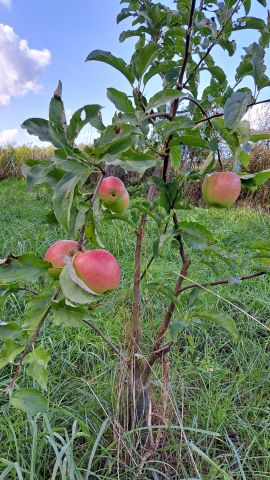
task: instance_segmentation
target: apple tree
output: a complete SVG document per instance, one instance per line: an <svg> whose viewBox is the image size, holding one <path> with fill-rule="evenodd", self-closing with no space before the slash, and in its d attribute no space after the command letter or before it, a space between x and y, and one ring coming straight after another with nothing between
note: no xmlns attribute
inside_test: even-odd
<svg viewBox="0 0 270 480"><path fill-rule="evenodd" d="M110 125L103 125L101 105L89 104L78 109L67 124L60 81L50 102L48 119L31 117L21 125L28 133L52 144L55 151L50 161L28 160L24 168L28 189L45 183L51 193L51 211L47 216L48 222L59 224L65 230L65 240L51 246L43 260L30 252L17 257L11 254L0 262L0 305L11 294L26 292L27 303L22 324L14 322L0 324L1 351L0 368L10 366L13 375L7 389L12 405L30 414L46 411L49 407L46 395L50 356L39 344L39 335L45 322L52 317L55 324L80 328L84 324L95 330L126 366L126 384L129 391L129 428L142 424L150 427L156 406L149 387L152 374L158 364L162 365L163 379L159 396L165 417L169 382L168 355L177 343L177 337L184 334L183 324L174 318L186 293L191 294L184 328L211 322L237 341L238 332L235 321L226 313L200 307L199 294L203 295L205 285L187 280L193 256L198 255L211 265L216 259L231 268L231 279L209 275L208 287L229 283L237 283L269 273L270 242L257 241L254 246L258 259L258 270L240 275L236 272L230 257L215 244L214 235L203 224L192 221L192 205L187 204L185 192L191 182L204 181L204 198L209 205L227 208L235 202L242 188L256 189L270 178L270 170L246 174L252 143L270 137L269 132L252 131L249 122L243 118L249 107L268 100L260 100L265 88L270 86L270 81L266 74L265 53L270 41L270 23L250 15L251 0L229 0L175 0L172 9L154 0L121 0L124 5L117 18L117 22L127 21L131 27L120 34L120 43L135 36L134 52L128 63L108 51L94 50L86 58L86 62L102 62L119 71L127 81L126 92L108 85L107 96L116 108ZM129 312L130 326L129 346L119 336L119 345L115 345L92 320L89 308L98 308L103 295L113 295L112 290L119 286L120 272L117 259L108 251L100 234L100 226L105 222L127 222L133 229L135 242L132 305ZM128 189L118 179L107 175L109 165L119 165L126 171L142 175L150 168L155 169L150 179L146 198L137 198L129 203ZM147 277L153 263L160 254L165 243L179 252L179 273L175 284L160 277L150 283ZM153 343L145 345L144 305L141 293L145 291L164 296L167 302L166 313L160 316L158 330L152 332ZM256 34L257 39L244 48L232 85L217 59L225 55L229 64L237 49L234 33L243 30ZM207 152L207 159L198 169L189 169L183 162L183 148L196 148ZM76 140L82 129L88 123L99 133L93 145L78 148ZM141 256L145 233L149 226L149 217L155 230L155 239L147 258ZM234 159L233 171L226 172L219 143L225 142ZM38 384L39 388L19 388L22 369ZM98 174L97 184L91 187L88 179L94 172ZM146 93L148 84L151 80L156 90L150 97ZM154 445L159 440L150 434L143 440ZM206 71L209 79L206 86L201 77ZM39 293L35 293L35 283L40 284ZM258 0L261 5L266 6L265 0Z"/></svg>

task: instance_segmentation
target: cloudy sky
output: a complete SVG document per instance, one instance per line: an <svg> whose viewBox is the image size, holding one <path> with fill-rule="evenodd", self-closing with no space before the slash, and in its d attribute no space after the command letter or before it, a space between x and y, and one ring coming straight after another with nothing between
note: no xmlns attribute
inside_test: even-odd
<svg viewBox="0 0 270 480"><path fill-rule="evenodd" d="M84 63L84 59L91 50L96 49L110 50L116 55L129 60L134 40L130 39L121 45L118 41L119 33L128 27L127 23L116 25L115 18L120 9L120 0L0 0L0 145L13 140L19 144L36 142L34 137L30 137L20 128L20 124L29 117L47 117L49 100L60 78L63 84L63 96L68 116L78 108L89 103L98 103L104 106L104 118L108 123L114 110L106 96L107 87L113 87L127 91L129 84L116 70L97 62ZM229 79L233 83L235 69L245 47L257 39L257 34L250 30L235 33L239 48L234 59L228 57L218 46L214 55L218 64L226 71ZM252 0L251 14L265 19L266 11L256 0ZM95 132L86 127L81 136L81 141L90 141ZM151 95L157 86L155 82L150 82L146 94ZM270 97L270 87L261 94L261 99ZM268 55L268 75L270 75L270 55ZM208 78L204 78L204 87L207 83ZM252 82L248 82L247 86L252 86ZM169 5L171 0L166 0Z"/></svg>

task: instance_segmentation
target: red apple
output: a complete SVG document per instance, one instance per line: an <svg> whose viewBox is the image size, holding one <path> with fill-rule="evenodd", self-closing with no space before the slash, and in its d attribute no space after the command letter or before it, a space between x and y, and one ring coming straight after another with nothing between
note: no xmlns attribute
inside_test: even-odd
<svg viewBox="0 0 270 480"><path fill-rule="evenodd" d="M101 294L109 290L113 290L118 287L120 280L120 268L117 261L113 255L105 250L97 249L95 250L86 251L75 257L73 261L73 266L79 278L94 292L98 294Z"/></svg>
<svg viewBox="0 0 270 480"><path fill-rule="evenodd" d="M60 240L50 246L45 255L44 259L49 262L53 265L53 267L61 269L65 266L65 262L64 257L67 256L72 258L76 252L80 244L76 241L70 240Z"/></svg>
<svg viewBox="0 0 270 480"><path fill-rule="evenodd" d="M202 188L202 192L205 203L209 206L224 207L229 207L236 201L240 194L241 190L241 180L239 176L232 172L216 172L206 176L203 182Z"/></svg>
<svg viewBox="0 0 270 480"><path fill-rule="evenodd" d="M125 187L124 183L118 178L113 176L110 176L103 179L100 185L98 192L100 198L105 207L109 209L115 213L122 213L128 208L129 202L129 196L128 192Z"/></svg>

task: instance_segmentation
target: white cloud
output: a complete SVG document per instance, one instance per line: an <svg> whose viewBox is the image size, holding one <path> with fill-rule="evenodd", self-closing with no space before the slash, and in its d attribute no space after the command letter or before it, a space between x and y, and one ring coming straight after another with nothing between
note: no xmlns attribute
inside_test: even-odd
<svg viewBox="0 0 270 480"><path fill-rule="evenodd" d="M11 97L19 97L24 95L31 91L38 92L42 86L38 84L38 79L43 69L49 64L51 57L50 51L46 49L42 50L32 49L28 46L27 40L20 38L14 31L12 27L0 23L0 107L8 105L10 101Z"/></svg>
<svg viewBox="0 0 270 480"><path fill-rule="evenodd" d="M249 121L250 123L251 128L255 130L262 130L260 131L269 130L270 128L270 104L268 103L261 103L263 104L254 105L253 107L249 108L246 114L245 113L244 119Z"/></svg>
<svg viewBox="0 0 270 480"><path fill-rule="evenodd" d="M0 144L4 145L5 144L14 142L18 134L18 130L16 129L5 129L7 130L2 130L0 133Z"/></svg>
<svg viewBox="0 0 270 480"><path fill-rule="evenodd" d="M0 4L1 2L4 6L9 7L11 6L11 0L0 0Z"/></svg>

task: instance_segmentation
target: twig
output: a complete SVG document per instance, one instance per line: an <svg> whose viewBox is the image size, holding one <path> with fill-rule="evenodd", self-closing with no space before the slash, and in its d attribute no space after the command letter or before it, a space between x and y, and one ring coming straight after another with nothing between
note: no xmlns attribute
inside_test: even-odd
<svg viewBox="0 0 270 480"><path fill-rule="evenodd" d="M205 53L197 64L196 66L190 74L182 86L182 88L185 88L188 83L197 71L205 59L210 53L212 49L217 43L218 40L224 31L226 27L231 20L233 15L235 14L238 9L241 2L240 0L239 0L236 5L231 14L218 33L215 39L212 43L208 48Z"/></svg>
<svg viewBox="0 0 270 480"><path fill-rule="evenodd" d="M182 66L179 73L178 80L176 84L176 89L178 90L182 90L183 88L183 80L189 56L189 51L191 35L193 22L193 18L195 10L196 0L192 0L191 5L189 19L188 26L185 43L185 49ZM177 112L179 104L179 99L176 99L171 103L170 114L171 117L174 118Z"/></svg>
<svg viewBox="0 0 270 480"><path fill-rule="evenodd" d="M212 119L220 117L224 115L224 112L220 112L222 113L217 113L210 116L207 116L202 119L195 122L193 123L198 124L203 123L207 121L212 120ZM258 102L254 102L252 103L247 105L247 108L250 108L256 105L267 103L270 103L270 99L265 99L267 100L262 100Z"/></svg>
<svg viewBox="0 0 270 480"><path fill-rule="evenodd" d="M218 280L210 282L206 282L201 284L194 282L194 284L187 285L181 288L180 293L181 293L189 289L196 287L202 288L210 286L214 286L218 285L229 284L231 280L227 279L221 279L223 280ZM237 279L240 281L243 281L249 279L255 278L267 274L267 272L257 272L252 274L241 276Z"/></svg>
<svg viewBox="0 0 270 480"><path fill-rule="evenodd" d="M146 221L146 214L143 214L141 218L140 226L137 233L135 253L134 283L133 286L133 316L132 335L134 347L134 352L136 352L140 340L142 328L141 321L141 301L140 294L141 272L141 258L142 242L144 234L144 230ZM155 186L151 185L148 192L147 201L151 202L155 190Z"/></svg>
<svg viewBox="0 0 270 480"><path fill-rule="evenodd" d="M161 117L165 117L169 119L170 118L169 113L165 112L156 112L149 114L142 118L140 122L141 123L142 123L147 120L156 118Z"/></svg>
<svg viewBox="0 0 270 480"><path fill-rule="evenodd" d="M53 296L51 301L45 311L41 319L38 324L34 333L27 344L21 356L16 368L15 372L9 385L6 390L6 393L11 395L22 366L22 364L27 354L34 344L48 315L51 309L52 305L52 301L56 300L59 294L61 289L59 288L55 293Z"/></svg>
<svg viewBox="0 0 270 480"><path fill-rule="evenodd" d="M91 328L103 339L105 343L109 345L110 347L121 359L126 361L127 359L127 357L120 351L118 349L110 339L110 338L105 335L102 331L102 330L89 320L86 320L85 318L84 323L85 323Z"/></svg>

